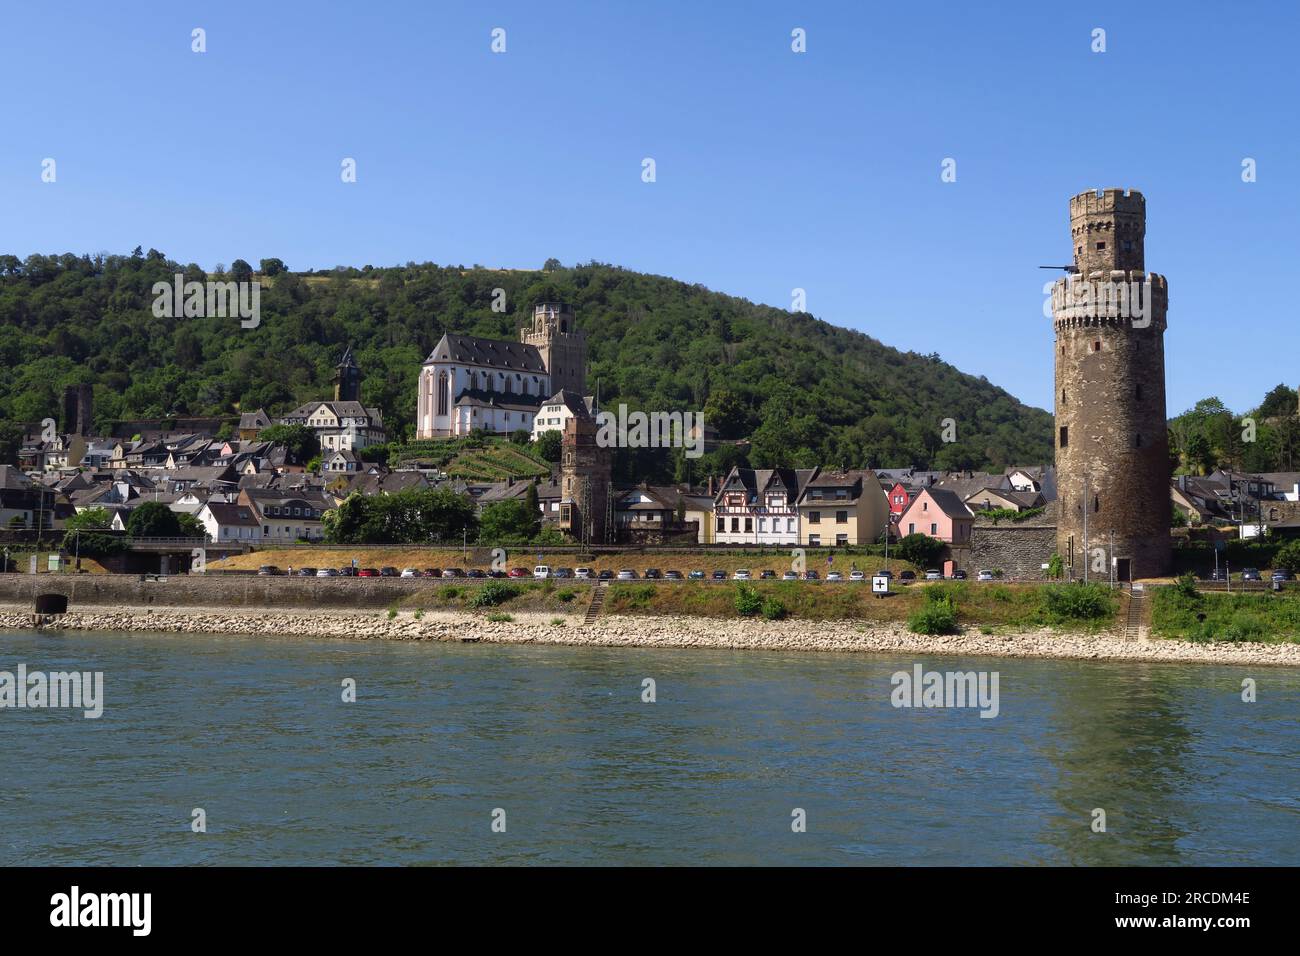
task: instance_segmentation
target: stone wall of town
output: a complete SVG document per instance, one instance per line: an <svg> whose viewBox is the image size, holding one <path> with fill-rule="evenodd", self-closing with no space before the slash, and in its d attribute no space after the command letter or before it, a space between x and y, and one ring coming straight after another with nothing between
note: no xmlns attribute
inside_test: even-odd
<svg viewBox="0 0 1300 956"><path fill-rule="evenodd" d="M1049 562L1056 549L1056 528L1052 525L1020 525L1011 523L994 525L976 523L972 531L971 548L954 551L954 561L972 577L980 569L1002 570L1004 578L1012 580L1045 580L1042 565Z"/></svg>

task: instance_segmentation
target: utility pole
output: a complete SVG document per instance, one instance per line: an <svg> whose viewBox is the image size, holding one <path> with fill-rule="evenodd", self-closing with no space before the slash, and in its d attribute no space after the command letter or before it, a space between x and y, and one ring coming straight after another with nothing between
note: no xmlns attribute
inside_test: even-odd
<svg viewBox="0 0 1300 956"><path fill-rule="evenodd" d="M1083 583L1088 583L1089 576L1088 533L1088 515L1089 511L1088 478L1086 470L1083 475L1083 540L1082 544L1083 568Z"/></svg>

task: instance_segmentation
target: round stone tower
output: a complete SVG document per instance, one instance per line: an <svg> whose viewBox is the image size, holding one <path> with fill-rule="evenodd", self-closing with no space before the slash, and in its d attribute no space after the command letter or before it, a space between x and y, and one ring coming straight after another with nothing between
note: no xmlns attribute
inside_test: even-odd
<svg viewBox="0 0 1300 956"><path fill-rule="evenodd" d="M1052 293L1055 346L1056 461L1059 516L1057 546L1070 577L1106 580L1113 571L1121 581L1163 575L1169 569L1171 513L1163 341L1167 309L1167 286L1164 277L1144 272L1145 199L1137 190L1106 189L1074 195L1069 204L1075 273L1055 282Z"/></svg>

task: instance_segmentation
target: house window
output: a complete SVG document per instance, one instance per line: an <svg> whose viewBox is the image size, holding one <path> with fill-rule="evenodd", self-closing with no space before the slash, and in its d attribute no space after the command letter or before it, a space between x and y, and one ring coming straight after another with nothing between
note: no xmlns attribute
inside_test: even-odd
<svg viewBox="0 0 1300 956"><path fill-rule="evenodd" d="M760 517L758 523L758 528L759 532L766 532L766 523L765 519Z"/></svg>
<svg viewBox="0 0 1300 956"><path fill-rule="evenodd" d="M739 519L734 517L731 520L731 533L739 533Z"/></svg>
<svg viewBox="0 0 1300 956"><path fill-rule="evenodd" d="M937 523L930 523L930 535L935 536L937 535Z"/></svg>
<svg viewBox="0 0 1300 956"><path fill-rule="evenodd" d="M810 511L809 514L809 524L820 524L820 511Z"/></svg>
<svg viewBox="0 0 1300 956"><path fill-rule="evenodd" d="M1068 446L1068 426L1061 426L1059 430L1059 447L1064 448Z"/></svg>
<svg viewBox="0 0 1300 956"><path fill-rule="evenodd" d="M819 534L810 534L808 542L810 546L820 546L821 543Z"/></svg>
<svg viewBox="0 0 1300 956"><path fill-rule="evenodd" d="M753 519L747 516L744 520L744 531L747 533L751 533L753 529Z"/></svg>
<svg viewBox="0 0 1300 956"><path fill-rule="evenodd" d="M915 533L915 527L916 529L915 523L909 523L908 528L908 533L910 534Z"/></svg>
<svg viewBox="0 0 1300 956"><path fill-rule="evenodd" d="M796 530L795 525L795 518L787 518L787 532L793 533Z"/></svg>
<svg viewBox="0 0 1300 956"><path fill-rule="evenodd" d="M836 524L844 524L848 522L848 511L836 511Z"/></svg>
<svg viewBox="0 0 1300 956"><path fill-rule="evenodd" d="M848 544L848 538L847 534L836 534L836 546L843 546Z"/></svg>
<svg viewBox="0 0 1300 956"><path fill-rule="evenodd" d="M716 520L716 532L725 532L725 518L719 517Z"/></svg>

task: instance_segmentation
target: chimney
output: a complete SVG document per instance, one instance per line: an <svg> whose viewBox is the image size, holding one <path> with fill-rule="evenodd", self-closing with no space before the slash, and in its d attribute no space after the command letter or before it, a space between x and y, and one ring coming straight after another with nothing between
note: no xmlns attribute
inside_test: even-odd
<svg viewBox="0 0 1300 956"><path fill-rule="evenodd" d="M707 486L708 493L711 498L716 497L715 483L715 479L713 475L709 475Z"/></svg>

